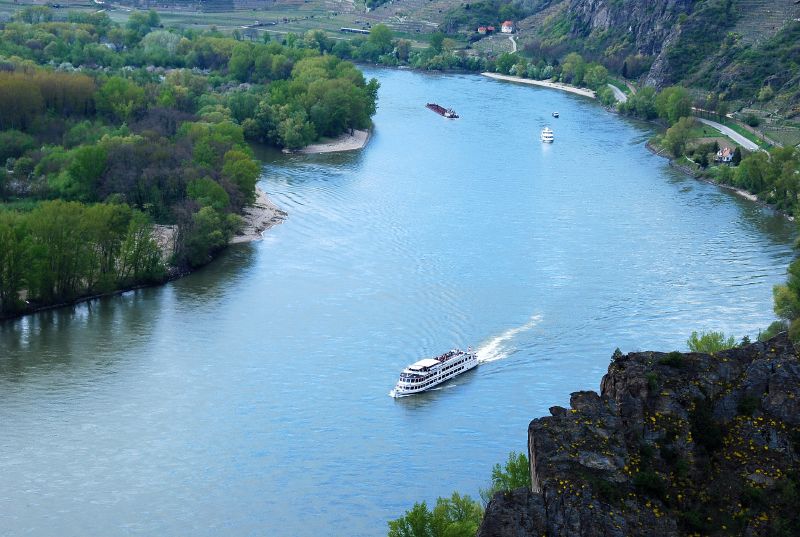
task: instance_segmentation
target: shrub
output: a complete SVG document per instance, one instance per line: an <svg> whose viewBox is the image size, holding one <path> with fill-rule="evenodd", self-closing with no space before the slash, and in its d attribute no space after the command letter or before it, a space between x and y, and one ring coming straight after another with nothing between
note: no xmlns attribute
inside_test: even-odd
<svg viewBox="0 0 800 537"><path fill-rule="evenodd" d="M753 114L749 114L744 118L745 123L751 127L756 127L760 125L761 121L759 117Z"/></svg>
<svg viewBox="0 0 800 537"><path fill-rule="evenodd" d="M695 408L690 414L690 421L692 434L697 444L703 447L710 453L719 449L723 443L724 432L720 424L714 419L712 403L707 399L695 398L694 403Z"/></svg>
<svg viewBox="0 0 800 537"><path fill-rule="evenodd" d="M499 491L510 491L518 488L525 487L531 488L531 481L530 468L527 456L522 453L511 452L504 467L499 464L495 465L492 470L491 485L488 489L480 489L480 495L485 504L490 500L495 493Z"/></svg>
<svg viewBox="0 0 800 537"><path fill-rule="evenodd" d="M590 486L600 500L610 503L616 503L620 501L624 498L623 492L619 485L595 473L588 471L584 471L581 476Z"/></svg>
<svg viewBox="0 0 800 537"><path fill-rule="evenodd" d="M676 351L671 351L666 357L659 360L659 364L677 368L684 366L683 356L680 352Z"/></svg>
<svg viewBox="0 0 800 537"><path fill-rule="evenodd" d="M706 534L710 530L707 517L697 510L692 510L686 512L681 515L681 521L684 527L694 533Z"/></svg>
<svg viewBox="0 0 800 537"><path fill-rule="evenodd" d="M662 500L666 494L666 484L662 478L655 472L651 470L647 470L637 473L634 477L633 482L635 487L641 492L645 494Z"/></svg>
<svg viewBox="0 0 800 537"><path fill-rule="evenodd" d="M659 384L658 375L653 372L646 374L646 376L649 392L657 392L659 388Z"/></svg>
<svg viewBox="0 0 800 537"><path fill-rule="evenodd" d="M455 492L450 498L438 498L433 511L429 510L425 502L415 504L413 508L405 513L403 517L389 522L389 537L423 537L436 536L459 537L471 537L475 535L480 524L483 514L479 504L466 495L462 496Z"/></svg>
<svg viewBox="0 0 800 537"><path fill-rule="evenodd" d="M724 332L702 332L699 334L694 330L687 342L690 351L710 354L735 347L736 343L735 337L731 336L726 339Z"/></svg>

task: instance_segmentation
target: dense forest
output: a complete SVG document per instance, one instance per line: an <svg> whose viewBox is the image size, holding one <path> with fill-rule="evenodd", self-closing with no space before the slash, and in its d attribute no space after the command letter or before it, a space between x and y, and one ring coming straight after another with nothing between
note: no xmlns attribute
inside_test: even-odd
<svg viewBox="0 0 800 537"><path fill-rule="evenodd" d="M369 127L376 108L378 82L369 81L351 64L311 47L239 41L212 31L203 33L162 28L156 12L134 12L125 26L114 24L106 14L71 13L56 21L49 7L28 7L0 28L0 247L0 316L163 279L169 272L202 265L227 244L241 224L240 211L255 197L255 184L261 172L247 141L257 141L293 150L325 136L333 137L352 129ZM169 250L156 240L157 230L170 229Z"/></svg>

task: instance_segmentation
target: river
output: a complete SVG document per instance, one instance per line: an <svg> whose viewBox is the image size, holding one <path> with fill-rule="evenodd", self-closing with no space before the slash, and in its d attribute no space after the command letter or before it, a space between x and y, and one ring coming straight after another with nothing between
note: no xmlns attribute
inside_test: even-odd
<svg viewBox="0 0 800 537"><path fill-rule="evenodd" d="M46 536L215 535L385 536L387 523L417 502L458 491L477 497L496 462L504 461L511 450L525 451L527 423L554 405L567 405L570 391L596 389L614 351L683 349L692 330L716 330L753 337L773 320L771 286L784 280L795 227L769 211L718 188L676 173L643 146L652 128L608 113L591 100L557 91L509 84L471 75L438 76L398 70L374 70L382 85L374 135L363 152L310 156L266 153L262 186L290 216L261 242L232 248L210 266L176 282L0 324L0 535ZM397 401L387 396L403 366L422 357L469 344L478 349L483 365L433 392ZM462 119L447 121L423 107L429 101L455 108ZM545 123L554 127L556 143L544 146L537 138Z"/></svg>

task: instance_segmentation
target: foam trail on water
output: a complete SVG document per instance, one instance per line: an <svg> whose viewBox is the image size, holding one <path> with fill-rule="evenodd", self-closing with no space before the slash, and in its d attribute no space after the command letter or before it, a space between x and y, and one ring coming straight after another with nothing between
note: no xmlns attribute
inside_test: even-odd
<svg viewBox="0 0 800 537"><path fill-rule="evenodd" d="M497 336L490 339L481 345L476 351L479 363L486 363L495 361L504 358L510 354L510 350L503 344L517 335L533 328L541 321L541 315L538 314L531 317L529 321L521 326L509 329Z"/></svg>

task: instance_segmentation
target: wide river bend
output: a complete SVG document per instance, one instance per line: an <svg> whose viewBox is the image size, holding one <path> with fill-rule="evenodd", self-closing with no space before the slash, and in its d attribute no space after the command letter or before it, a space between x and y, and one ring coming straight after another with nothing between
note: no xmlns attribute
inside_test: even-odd
<svg viewBox="0 0 800 537"><path fill-rule="evenodd" d="M0 324L0 535L378 536L386 533L386 522L418 502L459 491L475 496L488 482L492 465L525 448L527 423L554 405L566 405L571 391L597 388L614 350L682 350L692 330L717 330L753 337L773 320L771 288L782 280L792 255L793 224L724 190L678 174L644 148L652 128L608 113L591 100L557 91L509 84L471 75L436 76L397 70L374 70L382 85L374 135L365 151L348 154L311 156L266 154L262 186L290 216L258 243L235 247L205 269L171 284ZM387 396L403 366L422 357L468 344L478 348L484 364L434 392L398 401ZM462 118L450 122L424 108L427 101L455 108ZM539 143L539 130L550 123L557 139L552 146Z"/></svg>

